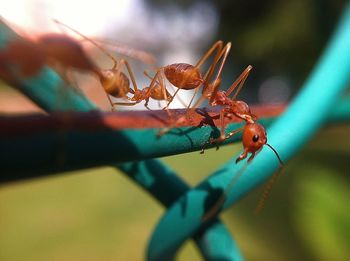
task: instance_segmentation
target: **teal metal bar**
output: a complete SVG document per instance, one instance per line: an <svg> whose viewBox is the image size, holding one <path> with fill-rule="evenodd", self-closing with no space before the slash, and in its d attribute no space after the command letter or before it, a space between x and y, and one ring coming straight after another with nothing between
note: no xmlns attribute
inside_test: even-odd
<svg viewBox="0 0 350 261"><path fill-rule="evenodd" d="M299 94L294 100L284 115L277 120L267 131L269 143L275 147L284 161L289 160L312 136L325 122L333 109L339 101L338 97L349 84L350 76L350 4L347 4L344 14L336 31L315 68ZM237 175L244 170L222 207L223 211L255 187L270 177L279 167L276 157L269 148L264 148L248 167L245 162L235 163L236 156L207 179L178 200L162 218L158 224L150 241L148 249L148 257L153 260L159 260L177 250L185 240L203 226L202 216L210 209L217 198L217 191L224 191L235 174ZM182 204L186 204L186 211L182 211Z"/></svg>
<svg viewBox="0 0 350 261"><path fill-rule="evenodd" d="M91 113L79 113L73 119L71 113L69 121L74 123L82 121L86 124L67 125L66 114L52 116L46 115L0 116L0 161L2 168L2 172L0 176L0 183L8 181L58 173L96 166L139 160L171 155L200 150L209 137L218 134L219 130L211 126L183 128L176 128L175 133L186 133L186 135L177 135L170 133L160 139L156 138L156 129L125 129L123 133L127 133L127 138L136 146L131 146L121 134L119 130L104 126L104 115L110 115L110 113L95 112L101 119L102 124L97 126L90 124ZM350 120L350 97L340 101L332 111L328 122L337 123ZM266 118L259 121L267 128L275 118ZM239 128L240 124L235 123L229 125L227 130L230 131ZM240 141L242 135L238 134L233 137L228 142ZM37 127L30 131L28 125L34 126L38 125L43 127ZM129 146L128 150L121 151L119 148ZM144 144L141 148L136 144ZM20 133L15 132L19 129Z"/></svg>
<svg viewBox="0 0 350 261"><path fill-rule="evenodd" d="M179 198L185 193L190 190L190 187L183 181L171 170L159 161L150 160L148 161L134 162L117 165L119 169L125 172L131 178L165 206L170 207ZM215 219L210 223L192 236L205 260L231 260L238 261L243 260L237 245L231 236L226 226L217 219ZM162 259L148 259L151 260L174 260L176 253L174 252L162 257ZM185 211L186 205L182 205L182 210ZM173 235L167 235L170 237Z"/></svg>

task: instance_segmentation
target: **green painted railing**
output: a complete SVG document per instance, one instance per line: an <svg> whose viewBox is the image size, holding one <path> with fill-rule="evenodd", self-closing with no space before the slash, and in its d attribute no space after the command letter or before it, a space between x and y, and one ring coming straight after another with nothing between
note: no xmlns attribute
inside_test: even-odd
<svg viewBox="0 0 350 261"><path fill-rule="evenodd" d="M246 168L229 194L221 210L225 209L276 172L278 165L275 155L269 149L263 149L247 167L245 162L235 163L236 156L195 188L191 189L170 169L159 161L150 158L198 150L216 130L209 126L198 128L179 128L179 132L185 135L165 135L160 140L156 138L157 129L127 129L119 130L107 127L88 132L73 128L65 131L46 130L45 135L34 132L28 135L9 135L5 130L10 119L3 117L0 121L2 132L0 131L1 162L4 170L0 178L0 182L56 173L62 171L89 167L104 164L115 166L146 190L168 208L155 230L149 244L147 256L149 260L172 260L178 249L185 240L192 236L205 260L242 260L241 254L227 229L218 218L205 224L201 221L203 216L209 210L219 191L224 191L234 174L241 173L242 168ZM263 119L263 123L270 126L268 130L269 143L274 146L286 163L326 122L348 121L350 117L350 103L348 99L340 100L340 96L344 88L350 83L350 5L348 5L338 28L315 68L299 94L281 117L271 124L273 119ZM95 106L80 93L66 85L54 71L46 66L32 79L18 79L12 84L47 112L60 111L77 111L104 116ZM5 25L0 23L0 51L4 49L10 40L18 36ZM64 104L57 104L57 97L64 95ZM54 116L38 116L38 120L52 119ZM237 124L230 124L229 129L237 128ZM56 160L64 154L64 160ZM23 159L23 165L15 163ZM236 136L231 142L237 140L240 136ZM61 147L56 144L66 144Z"/></svg>

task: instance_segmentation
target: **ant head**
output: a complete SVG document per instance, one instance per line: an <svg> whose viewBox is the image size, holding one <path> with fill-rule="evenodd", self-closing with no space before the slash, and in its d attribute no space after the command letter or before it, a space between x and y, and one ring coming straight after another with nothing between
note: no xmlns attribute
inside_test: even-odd
<svg viewBox="0 0 350 261"><path fill-rule="evenodd" d="M242 138L243 145L246 152L252 153L253 157L255 153L262 149L263 146L266 145L274 152L279 162L281 168L285 165L284 164L276 150L269 144L267 142L267 136L265 128L260 124L256 123L247 123L244 127Z"/></svg>
<svg viewBox="0 0 350 261"><path fill-rule="evenodd" d="M265 145L267 142L267 135L265 129L261 124L255 123L247 123L244 128L242 137L243 145L246 150L251 153L254 153L260 150L264 144Z"/></svg>

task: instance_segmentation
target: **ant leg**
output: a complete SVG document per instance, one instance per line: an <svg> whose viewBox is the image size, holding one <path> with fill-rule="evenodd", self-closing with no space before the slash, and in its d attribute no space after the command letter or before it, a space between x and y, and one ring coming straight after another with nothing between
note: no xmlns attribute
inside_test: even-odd
<svg viewBox="0 0 350 261"><path fill-rule="evenodd" d="M229 41L229 43L225 45L225 46L221 52L219 57L215 64L212 66L216 66L220 59L222 59L217 73L212 83L211 89L207 90L208 89L206 85L205 87L207 88L203 88L203 94L208 91L211 92L210 103L213 103L213 101L215 97L221 83L221 78L222 72L231 48L231 44ZM209 77L208 82L210 79ZM210 74L208 77L210 76L211 78Z"/></svg>
<svg viewBox="0 0 350 261"><path fill-rule="evenodd" d="M252 153L250 157L248 159L248 163L249 163L254 159L255 155L255 153Z"/></svg>
<svg viewBox="0 0 350 261"><path fill-rule="evenodd" d="M218 54L206 73L204 79L204 84L202 92L202 96L200 98L195 104L192 108L197 108L206 98L207 100L209 93L210 95L210 104L212 103L216 93L221 83L221 76L223 68L231 48L231 43L228 43L221 50ZM210 81L215 68L217 64L218 64L220 59L222 59L217 73L214 79L210 85L209 81ZM195 94L198 92L199 88L195 90ZM191 101L191 103L194 97L194 95Z"/></svg>
<svg viewBox="0 0 350 261"><path fill-rule="evenodd" d="M112 111L115 111L115 106L119 105L122 106L133 106L139 103L138 101L134 102L112 102L109 95L107 93L107 96L112 106ZM130 100L128 101L132 101L132 98L126 96L125 99Z"/></svg>
<svg viewBox="0 0 350 261"><path fill-rule="evenodd" d="M214 140L211 140L215 142L217 142L215 143L222 142L224 139L225 141L225 130L226 126L225 121L225 111L223 108L220 112L220 122L221 128L220 133L220 137ZM218 150L218 145L217 148Z"/></svg>
<svg viewBox="0 0 350 261"><path fill-rule="evenodd" d="M134 59L138 60L146 64L148 64L152 66L156 63L156 59L151 53L138 49L132 48L121 43L117 42L113 39L108 40L92 37L94 38L90 38L90 39L103 45L107 45L112 47L114 48L108 48L114 50L112 51L128 57Z"/></svg>
<svg viewBox="0 0 350 261"><path fill-rule="evenodd" d="M164 88L162 88L162 86L159 81L156 81L156 83L160 85L162 89L163 95L164 98L165 96L165 100L168 101L168 97L169 95L171 96L168 92L166 88L166 86L163 80L163 84ZM169 99L169 102L163 109L169 108L168 107L173 100L174 97L178 91L173 91L175 92L172 96L170 101ZM148 78L152 80L153 78L149 75L147 71L144 71L144 75L148 77ZM179 101L181 102L184 107L186 107L185 102L184 104L183 100L178 97ZM164 80L164 76L160 77ZM174 90L174 89L171 85L172 90Z"/></svg>
<svg viewBox="0 0 350 261"><path fill-rule="evenodd" d="M185 103L181 98L182 97L177 96L178 101L180 102L182 106L186 108L187 106ZM176 95L175 92L176 92L174 87L171 85L170 86L171 89L174 94L172 95Z"/></svg>
<svg viewBox="0 0 350 261"><path fill-rule="evenodd" d="M203 146L200 153L203 154L206 147L210 144L216 144L216 150L220 149L219 148L219 143L225 140L225 133L224 118L224 114L225 114L224 110L221 110L220 113L220 122L221 124L220 137L215 139L214 138L210 138Z"/></svg>
<svg viewBox="0 0 350 261"><path fill-rule="evenodd" d="M205 75L204 80L204 87L205 89L208 84L207 83L210 79L214 70L214 68L218 61L222 50L223 48L223 41L219 41L215 42L212 46L202 57L194 67L198 68L203 65L203 64L216 49L216 54L212 63ZM193 96L188 106L187 105L187 109L189 109L193 101L193 100L202 84L197 87L196 88ZM202 100L201 101L202 96L199 101L195 104L198 105L193 107L195 108L198 106L202 103L204 99Z"/></svg>
<svg viewBox="0 0 350 261"><path fill-rule="evenodd" d="M130 103L126 102L116 102L112 104L114 105L129 106L133 106L139 103L135 102Z"/></svg>
<svg viewBox="0 0 350 261"><path fill-rule="evenodd" d="M107 98L111 106L111 111L116 111L115 105L112 101L109 95L109 94L106 93Z"/></svg>
<svg viewBox="0 0 350 261"><path fill-rule="evenodd" d="M146 108L147 109L151 111L152 111L148 106L149 101L149 97L145 99L145 104L144 105Z"/></svg>
<svg viewBox="0 0 350 261"><path fill-rule="evenodd" d="M114 63L113 69L115 69L118 63L116 59L104 48L88 37L78 31L67 25L55 19L52 20L57 24L61 26L63 26L67 28L75 33L81 37L85 40L89 42L96 47L103 53L111 59Z"/></svg>
<svg viewBox="0 0 350 261"><path fill-rule="evenodd" d="M220 116L221 128L220 133L221 133L220 137L215 139L211 138L210 139L209 141L204 144L200 153L203 154L205 149L208 144L216 144L216 150L220 149L219 148L219 143L223 142L224 140L228 139L237 133L242 131L245 128L243 127L242 127L229 133L226 137L225 134L225 125L226 127L224 120L225 115L225 111L223 108L220 112Z"/></svg>
<svg viewBox="0 0 350 261"><path fill-rule="evenodd" d="M174 101L173 100L174 95L175 96L177 91L174 91L174 87L172 86L169 87L172 88L172 89L174 93L172 98L166 106L167 107L169 106L170 102ZM163 89L165 90L162 90L166 93L163 93L163 96L166 97L166 101L168 101L168 94L170 93L168 93L166 88ZM185 107L187 106L183 100L179 97L177 97L181 104ZM147 71L144 71L144 75L147 77L152 80L153 78L149 75ZM158 80L157 83L159 84ZM163 85L165 86L165 84ZM164 79L164 76L163 77Z"/></svg>
<svg viewBox="0 0 350 261"><path fill-rule="evenodd" d="M144 96L145 97L147 97L144 99L148 99L151 98L151 94L153 90L153 89L157 87L157 85L160 86L163 96L166 99L168 99L166 87L165 86L164 77L162 74L162 68L160 68L153 77L153 78L148 75L147 71L144 71L144 73L147 77L151 79L151 82ZM167 109L168 116L169 115L170 117L170 115ZM148 106L148 100L146 103L147 103Z"/></svg>
<svg viewBox="0 0 350 261"><path fill-rule="evenodd" d="M242 160L246 158L248 154L248 150L246 149L244 149L243 153L236 159L236 163L237 163Z"/></svg>
<svg viewBox="0 0 350 261"><path fill-rule="evenodd" d="M167 93L165 82L165 77L162 73L162 76L160 80L159 78L160 85L161 91L162 89L163 96L167 102L168 98ZM176 95L176 91L175 94L171 97L169 102L166 106L166 107L163 108L164 111L165 109L167 113L169 118L172 118L172 115L168 108L171 102L175 96ZM178 90L180 90L179 88Z"/></svg>
<svg viewBox="0 0 350 261"><path fill-rule="evenodd" d="M129 62L123 59L121 59L119 63L120 68L122 68L122 66L125 66L131 79L134 89L134 91L135 93L138 89L134 75L130 65Z"/></svg>
<svg viewBox="0 0 350 261"><path fill-rule="evenodd" d="M212 46L202 57L195 66L197 68L199 68L208 58L216 49L217 51L215 58L218 57L219 54L222 49L223 45L223 43L220 39L220 41L215 42Z"/></svg>
<svg viewBox="0 0 350 261"><path fill-rule="evenodd" d="M167 107L162 108L166 110L167 110L171 103L174 99L174 98L180 90L179 87L175 92L171 97L171 98L168 102L166 106Z"/></svg>
<svg viewBox="0 0 350 261"><path fill-rule="evenodd" d="M235 93L232 98L232 100L235 100L237 96L241 90L243 86L244 83L253 67L250 65L247 66L247 67L235 81L226 92L226 94L228 97L237 86L239 86L238 87Z"/></svg>

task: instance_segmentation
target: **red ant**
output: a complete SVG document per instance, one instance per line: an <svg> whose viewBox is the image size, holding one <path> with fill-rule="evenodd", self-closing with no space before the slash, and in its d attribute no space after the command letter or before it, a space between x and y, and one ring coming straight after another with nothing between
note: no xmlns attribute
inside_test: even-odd
<svg viewBox="0 0 350 261"><path fill-rule="evenodd" d="M211 83L209 83L214 67L209 73L208 78L208 82L204 85L202 93L202 97L197 101L193 107L188 109L194 109L198 107L205 99L209 100L209 106L224 106L220 111L221 134L218 139L211 141L214 142L219 142L225 140L225 117L230 117L233 115L243 120L248 123L252 123L256 120L256 116L252 114L248 105L248 104L243 101L237 100L235 99L241 90L252 68L250 64L235 81L229 88L227 91L218 90L221 83L221 77L222 71L231 47L230 41L222 50L217 58L216 63L218 63L220 59L223 59L221 63L215 78ZM230 99L229 97L231 94L236 88L236 91Z"/></svg>
<svg viewBox="0 0 350 261"><path fill-rule="evenodd" d="M248 154L251 154L248 160L248 164L252 161L257 153L261 150L264 145L268 146L275 154L280 164L280 170L284 166L283 162L275 149L271 145L267 143L267 136L265 128L260 124L255 122L256 120L256 116L252 114L248 105L249 104L235 99L241 90L252 68L250 64L235 81L226 92L218 90L221 80L222 69L231 47L231 43L228 43L222 50L222 51L217 58L216 63L221 59L222 59L218 72L214 80L210 84L211 75L213 72L213 67L208 75L208 80L203 87L202 96L198 101L191 109L198 107L205 99L208 99L211 106L224 106L220 111L221 133L220 137L215 139L210 139L208 143L215 143L217 144L231 137L237 133L242 131L242 141L244 149L241 155L236 159L236 163L248 157ZM225 135L225 117L230 117L233 115L244 120L245 124L244 126ZM258 206L257 211L260 211L266 199L275 179L275 175L264 192L262 199ZM204 219L216 212L223 202L225 194L224 195L205 216ZM236 89L236 91L231 98L229 98L230 94ZM202 149L201 153L204 153L204 146ZM232 186L228 186L229 189Z"/></svg>
<svg viewBox="0 0 350 261"><path fill-rule="evenodd" d="M178 88L172 96L167 105L164 109L167 109L180 89L187 90L197 89L205 82L207 77L210 70L216 62L217 58L223 47L223 41L218 41L212 45L212 46L202 57L195 66L187 63L176 63L168 65L158 68L156 72L150 85L150 89L155 85L160 85L159 88L161 89L165 89L164 79L166 78L172 85ZM216 50L216 54L214 60L212 64L209 68L204 77L202 75L199 69L204 63Z"/></svg>
<svg viewBox="0 0 350 261"><path fill-rule="evenodd" d="M150 98L160 101L164 100L165 101L171 102L173 98L171 94L167 90L165 86L164 79L156 77L150 77L145 71L145 75L151 79L151 82L149 86L142 89L143 90L138 89L131 67L126 60L120 60L119 62L103 48L91 39L72 28L56 20L55 22L66 27L94 45L109 57L110 57L114 64L113 68L109 70L102 70L98 75L100 78L101 83L107 94L117 98L123 98L128 100L131 102L119 102L113 103L108 96L113 109L115 105L132 106L137 104L144 100L145 100L145 107L149 110L148 104ZM136 55L133 55L134 57L141 58L145 61L154 61L154 57L143 52L137 51ZM121 71L124 66L126 67L134 88L133 89L129 88L129 78ZM132 97L127 96L129 93L133 95Z"/></svg>
<svg viewBox="0 0 350 261"><path fill-rule="evenodd" d="M77 41L65 35L59 34L45 34L34 40L27 38L16 37L9 42L4 50L0 52L1 60L2 64L8 64L1 67L6 69L6 73L11 74L9 68L12 64L13 65L21 77L31 77L37 74L42 69L44 65L55 63L60 65L65 68L71 68L86 71L98 72L98 70L94 63L89 59L83 49Z"/></svg>
<svg viewBox="0 0 350 261"><path fill-rule="evenodd" d="M235 100L242 88L244 83L252 69L252 65L249 65L234 82L227 91L218 91L218 84L223 66L221 66L212 84L208 84L208 87L204 91L202 98L195 104L194 109L203 101L203 97L209 99L209 104L213 106L224 106L220 111L221 134L219 138L215 139L210 139L209 143L219 143L231 137L237 133L243 131L242 139L244 150L242 154L237 158L236 162L246 158L248 153L252 153L247 162L252 161L257 151L261 149L263 145L267 145L276 155L282 166L283 164L276 150L271 145L267 143L267 136L265 128L260 124L256 123L256 116L252 114L248 104L243 101ZM244 120L245 124L242 128L232 131L226 137L225 132L225 117L233 115ZM229 96L237 87L237 89L231 99ZM225 60L228 52L225 52L223 60ZM202 154L204 151L204 146L201 152Z"/></svg>
<svg viewBox="0 0 350 261"><path fill-rule="evenodd" d="M196 66L191 65L186 63L178 63L165 66L158 69L155 75L152 78L146 71L144 72L147 77L151 79L151 82L149 86L144 88L141 90L135 89L134 95L130 100L135 102L130 105L136 104L144 100L146 101L145 106L148 110L148 103L150 98L160 101L168 101L168 103L164 109L170 114L170 113L167 109L179 90L182 89L188 90L192 89L199 88L204 81L205 77L202 77L201 73L199 69L212 53L217 49L217 54L222 48L222 41L219 41L214 44L200 60ZM169 92L168 93L165 83L165 78L178 89L172 96Z"/></svg>
<svg viewBox="0 0 350 261"><path fill-rule="evenodd" d="M36 75L45 64L54 64L58 65L65 70L70 68L83 71L87 71L97 75L101 84L113 109L115 105L134 105L141 101L138 97L140 91L137 87L134 75L129 64L126 60L122 60L118 61L103 48L87 37L70 27L54 19L55 23L68 28L82 37L97 47L105 54L113 60L114 64L113 69L100 70L91 60L86 54L79 42L69 36L61 34L46 34L39 37L34 41L20 38L16 38L8 43L6 50L0 53L1 62L0 67L0 75L10 81L15 81L16 77L8 69L8 64L12 64L17 66L21 77L30 77ZM131 103L119 102L113 103L108 95L118 98L124 98L137 103ZM126 67L129 77L121 70ZM126 95L130 93L135 95L132 99ZM133 85L133 89L130 88L130 83L129 76ZM140 52L136 57L140 57L145 53ZM153 58L149 54L148 59Z"/></svg>
<svg viewBox="0 0 350 261"><path fill-rule="evenodd" d="M99 78L102 86L106 93L113 110L115 105L132 106L142 101L143 100L147 100L145 105L148 109L148 98L153 97L158 98L163 95L156 91L140 90L138 89L134 75L130 65L126 60L122 59L118 61L109 53L103 48L94 41L71 27L60 22L56 20L53 20L58 24L63 26L69 29L77 34L95 46L112 60L114 64L112 69L102 70L95 71ZM112 102L109 96L110 95L116 98L123 98L131 102ZM129 77L122 71L124 66L128 73ZM130 88L130 83L129 76L133 85L133 89ZM129 98L128 94L132 94L134 96ZM164 96L169 95L169 93L165 93ZM167 96L164 99L168 100Z"/></svg>
<svg viewBox="0 0 350 261"><path fill-rule="evenodd" d="M278 153L271 145L267 143L267 136L265 128L260 124L255 122L251 123L246 122L244 126L236 130L229 133L225 138L226 139L243 130L242 139L243 147L244 149L241 155L236 159L236 163L246 158L250 152L251 155L248 159L247 164L249 164L254 158L257 153L262 149L264 145L268 146L274 153L278 160L280 165L279 169L273 176L267 184L263 192L260 200L256 209L255 208L255 213L259 213L263 209L265 202L274 183L281 172L284 166L284 164ZM208 212L206 212L202 219L204 223L205 222L214 216L223 204L225 200L227 194L233 187L238 178L242 175L246 166L236 175L232 179L221 196L220 197Z"/></svg>

